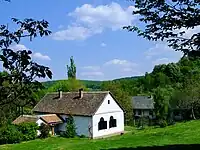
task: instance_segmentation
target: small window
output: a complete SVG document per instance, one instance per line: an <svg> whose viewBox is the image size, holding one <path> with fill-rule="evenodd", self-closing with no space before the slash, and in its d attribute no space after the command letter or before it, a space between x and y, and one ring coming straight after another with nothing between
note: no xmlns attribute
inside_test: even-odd
<svg viewBox="0 0 200 150"><path fill-rule="evenodd" d="M117 126L117 122L116 119L112 118L114 117L112 115L110 118L109 124L109 128L112 128Z"/></svg>
<svg viewBox="0 0 200 150"><path fill-rule="evenodd" d="M110 100L108 100L108 104L110 104Z"/></svg>
<svg viewBox="0 0 200 150"><path fill-rule="evenodd" d="M101 117L99 122L98 125L98 130L108 129L107 128L107 122L106 120L105 122L103 117Z"/></svg>

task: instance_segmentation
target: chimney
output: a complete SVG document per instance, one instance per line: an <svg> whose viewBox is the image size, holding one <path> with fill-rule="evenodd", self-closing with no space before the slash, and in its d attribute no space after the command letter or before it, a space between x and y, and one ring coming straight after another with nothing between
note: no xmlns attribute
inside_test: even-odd
<svg viewBox="0 0 200 150"><path fill-rule="evenodd" d="M83 97L83 88L79 89L79 98L82 99Z"/></svg>
<svg viewBox="0 0 200 150"><path fill-rule="evenodd" d="M63 91L59 90L59 98L62 98L62 92Z"/></svg>

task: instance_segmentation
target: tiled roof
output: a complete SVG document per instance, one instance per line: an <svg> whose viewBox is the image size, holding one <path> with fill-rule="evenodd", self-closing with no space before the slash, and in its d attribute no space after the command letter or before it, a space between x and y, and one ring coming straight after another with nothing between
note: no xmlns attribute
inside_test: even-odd
<svg viewBox="0 0 200 150"><path fill-rule="evenodd" d="M83 96L81 99L79 96L79 92L63 92L61 98L59 98L59 94L57 93L52 93L46 94L38 104L34 107L33 111L35 112L39 112L55 114L62 114L81 115L90 116L94 114L97 110L103 101L106 95L110 93L107 91L101 91L99 92L83 92Z"/></svg>
<svg viewBox="0 0 200 150"><path fill-rule="evenodd" d="M134 96L132 99L133 108L136 109L154 109L154 103L153 99L147 96Z"/></svg>
<svg viewBox="0 0 200 150"><path fill-rule="evenodd" d="M63 121L55 114L48 114L50 115L45 115L40 117L42 120L49 124L53 124L60 123Z"/></svg>
<svg viewBox="0 0 200 150"><path fill-rule="evenodd" d="M38 120L37 116L29 115L22 115L24 116L20 116L13 121L13 124L19 124L25 122L36 122Z"/></svg>

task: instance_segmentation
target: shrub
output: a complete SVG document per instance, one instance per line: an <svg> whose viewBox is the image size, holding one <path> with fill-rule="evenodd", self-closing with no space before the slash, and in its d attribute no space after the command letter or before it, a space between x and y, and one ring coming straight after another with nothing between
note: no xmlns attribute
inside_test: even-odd
<svg viewBox="0 0 200 150"><path fill-rule="evenodd" d="M19 129L14 125L7 125L0 128L0 144L7 144L18 143L22 141L22 136L23 136L21 132L17 130Z"/></svg>
<svg viewBox="0 0 200 150"><path fill-rule="evenodd" d="M69 116L67 120L66 131L64 136L68 138L74 138L76 135L76 129L73 117L71 116Z"/></svg>
<svg viewBox="0 0 200 150"><path fill-rule="evenodd" d="M82 138L86 138L86 136L85 135L81 135L78 137Z"/></svg>
<svg viewBox="0 0 200 150"><path fill-rule="evenodd" d="M40 127L39 126L40 133L41 131L40 138L46 138L50 136L49 131L50 133L50 126L46 124L42 123Z"/></svg>
<svg viewBox="0 0 200 150"><path fill-rule="evenodd" d="M22 123L17 126L19 131L23 134L22 139L24 141L32 140L36 139L37 135L37 133L38 125L35 123Z"/></svg>
<svg viewBox="0 0 200 150"><path fill-rule="evenodd" d="M160 120L159 122L159 126L162 128L166 127L168 125L166 120Z"/></svg>

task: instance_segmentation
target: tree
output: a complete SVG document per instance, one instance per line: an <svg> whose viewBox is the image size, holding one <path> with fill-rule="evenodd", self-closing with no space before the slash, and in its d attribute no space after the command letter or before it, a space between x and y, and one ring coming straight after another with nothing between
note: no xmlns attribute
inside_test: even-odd
<svg viewBox="0 0 200 150"><path fill-rule="evenodd" d="M70 115L69 116L67 119L66 130L66 131L64 135L65 137L70 138L74 138L76 135L76 129L73 117Z"/></svg>
<svg viewBox="0 0 200 150"><path fill-rule="evenodd" d="M186 108L191 110L191 115L194 120L196 119L195 112L195 108L198 109L199 109L200 103L200 96L199 92L200 88L199 77L196 78L194 77L188 79L184 82L182 91L182 95L184 95L184 97L181 97L183 98L179 100L179 106L181 106L181 108Z"/></svg>
<svg viewBox="0 0 200 150"><path fill-rule="evenodd" d="M31 57L32 52L29 50L19 50L15 51L9 47L13 44L19 44L22 38L28 38L31 40L36 37L39 36L43 37L49 35L51 32L47 30L48 26L48 22L44 20L38 21L31 19L19 20L15 18L12 18L12 21L18 25L16 31L9 30L7 26L1 24L0 31L0 46L1 50L0 57L0 61L2 61L4 69L6 70L6 73L1 74L0 79L0 105L13 104L18 107L22 109L21 113L23 114L23 107L30 103L34 101L32 94L42 88L43 88L42 84L35 79L40 78L46 78L44 77L52 78L52 73L49 68L44 66L40 65L32 60Z"/></svg>
<svg viewBox="0 0 200 150"><path fill-rule="evenodd" d="M133 11L133 15L140 15L139 21L145 24L144 30L135 26L127 26L123 28L131 31L137 32L138 36L141 36L149 40L155 41L160 40L165 40L168 42L169 46L178 51L182 51L185 55L192 56L200 56L200 32L196 31L190 35L186 35L184 30L192 29L194 28L198 28L200 24L200 9L199 7L200 1L196 0L132 0L136 9Z"/></svg>
<svg viewBox="0 0 200 150"><path fill-rule="evenodd" d="M67 72L68 78L76 79L76 65L75 65L73 57L71 55L70 61L70 65L67 65Z"/></svg>
<svg viewBox="0 0 200 150"><path fill-rule="evenodd" d="M68 92L77 91L81 88L84 88L82 89L87 90L86 88L80 80L78 80L70 78L71 79L66 80L62 80L58 81L53 85L46 90L49 92L58 92L56 91L60 90L64 92Z"/></svg>
<svg viewBox="0 0 200 150"><path fill-rule="evenodd" d="M32 19L19 20L12 17L12 21L18 25L18 26L16 31L12 31L7 28L9 27L1 24L0 31L0 60L3 64L4 72L0 73L0 107L1 109L0 114L2 123L6 123L6 120L15 118L18 114L23 114L23 110L26 105L33 104L34 100L32 94L42 88L43 88L42 84L35 79L38 78L43 78L47 77L52 78L52 73L49 68L38 64L31 59L31 51L23 50L19 50L15 51L10 48L10 45L15 44L19 44L22 38L27 38L27 36L31 40L37 36L41 36L49 35L51 32L47 30L48 26L48 22L44 20L40 21L36 21Z"/></svg>
<svg viewBox="0 0 200 150"><path fill-rule="evenodd" d="M164 123L162 122L167 120L167 119L169 108L169 103L173 90L171 87L167 87L163 88L157 87L159 88L154 89L153 97L155 104L154 103L155 113L156 117L159 122ZM160 125L162 125L161 123Z"/></svg>

